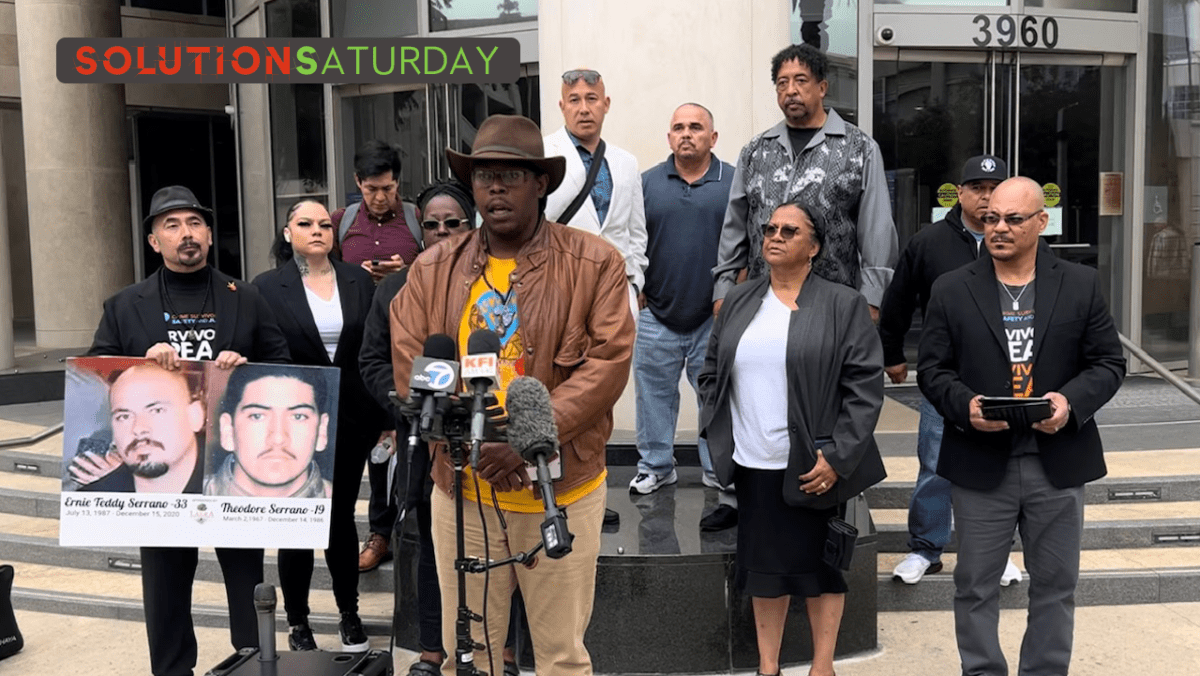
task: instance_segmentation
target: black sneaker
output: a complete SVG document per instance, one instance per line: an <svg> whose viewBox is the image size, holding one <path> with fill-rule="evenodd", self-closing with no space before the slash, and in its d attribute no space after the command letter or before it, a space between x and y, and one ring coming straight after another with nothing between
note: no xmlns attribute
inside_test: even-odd
<svg viewBox="0 0 1200 676"><path fill-rule="evenodd" d="M339 624L339 632L344 652L365 652L369 650L369 642L358 614L354 612L343 612Z"/></svg>
<svg viewBox="0 0 1200 676"><path fill-rule="evenodd" d="M699 525L701 531L710 532L725 530L736 526L738 522L738 513L736 509L728 505L720 505L711 513L700 520Z"/></svg>
<svg viewBox="0 0 1200 676"><path fill-rule="evenodd" d="M307 623L291 626L288 638L288 645L290 650L295 651L315 651L319 649L311 629Z"/></svg>

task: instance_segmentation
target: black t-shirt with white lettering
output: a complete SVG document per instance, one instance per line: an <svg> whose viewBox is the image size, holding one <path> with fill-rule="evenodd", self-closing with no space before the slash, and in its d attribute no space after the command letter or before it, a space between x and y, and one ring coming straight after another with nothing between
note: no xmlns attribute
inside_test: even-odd
<svg viewBox="0 0 1200 676"><path fill-rule="evenodd" d="M1012 286L999 282L998 291L1008 356L1012 370L1012 397L1030 397L1033 391L1032 367L1033 363L1035 282L1031 280L1026 286ZM1038 449L1032 429L1014 430L1013 455L1037 453Z"/></svg>
<svg viewBox="0 0 1200 676"><path fill-rule="evenodd" d="M207 266L199 271L188 273L176 273L164 267L160 271L162 280L160 290L169 343L174 347L181 359L196 360L212 360L216 356L213 345L216 335L217 320L216 313L216 289L214 289L211 270Z"/></svg>

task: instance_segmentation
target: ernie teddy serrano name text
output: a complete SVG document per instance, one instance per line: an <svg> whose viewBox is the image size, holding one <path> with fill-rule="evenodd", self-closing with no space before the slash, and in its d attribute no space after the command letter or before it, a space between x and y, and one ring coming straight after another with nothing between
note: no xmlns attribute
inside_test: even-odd
<svg viewBox="0 0 1200 676"><path fill-rule="evenodd" d="M57 79L64 83L322 83L514 83L520 76L520 48L516 38L380 39L363 40L327 38L293 39L271 38L253 39L219 38L202 39L64 38L57 43Z"/></svg>

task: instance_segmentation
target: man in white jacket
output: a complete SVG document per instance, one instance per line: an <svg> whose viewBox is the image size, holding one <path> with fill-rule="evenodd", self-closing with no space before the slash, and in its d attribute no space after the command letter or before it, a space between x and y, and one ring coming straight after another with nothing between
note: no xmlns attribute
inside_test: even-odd
<svg viewBox="0 0 1200 676"><path fill-rule="evenodd" d="M566 158L566 174L560 186L547 197L546 218L599 235L616 247L625 258L627 276L631 286L631 309L635 317L642 304L641 291L644 285L644 274L648 261L646 254L647 239L641 179L636 158L626 151L603 142L601 136L603 122L610 105L601 76L596 70L574 69L563 73L562 96L559 105L565 125L544 139L546 157L560 155ZM567 219L561 217L583 192L594 159L602 143L605 147L593 184L574 214Z"/></svg>

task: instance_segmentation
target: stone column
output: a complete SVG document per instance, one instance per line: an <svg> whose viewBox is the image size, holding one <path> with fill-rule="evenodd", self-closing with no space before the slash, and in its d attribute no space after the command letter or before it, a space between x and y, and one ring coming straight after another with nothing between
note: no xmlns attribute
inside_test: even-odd
<svg viewBox="0 0 1200 676"><path fill-rule="evenodd" d="M17 0L15 9L20 67L20 87L25 153L36 337L38 346L50 349L89 346L107 297L132 282L132 252L124 97L124 86L111 84L62 84L56 78L55 45L62 37L120 37L121 29L120 7L112 0Z"/></svg>
<svg viewBox="0 0 1200 676"><path fill-rule="evenodd" d="M0 348L0 371L12 368L15 362L13 322L12 269L11 267L6 196L4 189L5 177L3 161L0 161L0 287ZM3 147L0 143L0 158L3 158Z"/></svg>

